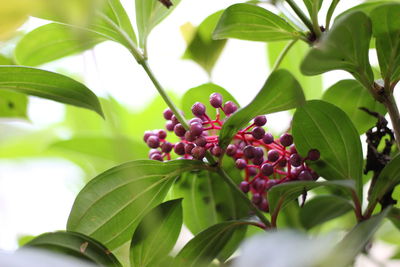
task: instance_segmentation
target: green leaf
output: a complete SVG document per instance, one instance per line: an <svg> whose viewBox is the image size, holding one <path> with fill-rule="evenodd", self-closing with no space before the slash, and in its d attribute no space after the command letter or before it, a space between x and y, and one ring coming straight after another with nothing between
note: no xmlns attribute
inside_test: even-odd
<svg viewBox="0 0 400 267"><path fill-rule="evenodd" d="M211 15L204 20L198 27L193 34L192 38L189 42L185 52L182 59L188 59L192 60L198 64L199 64L210 76L215 64L220 56L226 44L226 40L212 40L212 34L222 13L222 10Z"/></svg>
<svg viewBox="0 0 400 267"><path fill-rule="evenodd" d="M369 202L373 202L381 200L385 193L392 189L400 183L400 155L397 155L384 167L375 183L369 196Z"/></svg>
<svg viewBox="0 0 400 267"><path fill-rule="evenodd" d="M0 40L6 40L10 38L17 30L28 18L30 12L33 6L32 1L26 0L22 0L18 1L1 1L0 4Z"/></svg>
<svg viewBox="0 0 400 267"><path fill-rule="evenodd" d="M291 109L302 105L305 101L303 92L301 86L291 73L286 70L277 70L270 75L263 87L250 104L234 113L234 114L230 116L223 126L219 138L220 146L224 148L230 143L231 139L239 129L243 127L253 118L258 115L267 114Z"/></svg>
<svg viewBox="0 0 400 267"><path fill-rule="evenodd" d="M302 156L306 156L310 149L319 149L321 156L320 160L313 162L308 162L309 166L325 179L330 180L352 179L356 182L358 193L360 197L362 193L362 179L363 157L360 139L357 131L348 116L341 110L332 104L318 100L307 101L307 104L297 109L293 119L292 128L294 140L297 150Z"/></svg>
<svg viewBox="0 0 400 267"><path fill-rule="evenodd" d="M343 17L335 22L331 29L314 48L312 48L303 61L301 68L304 75L314 75L333 70L341 69L349 72L367 88L371 88L374 82L373 75L368 56L370 39L372 33L370 20L363 12L354 12Z"/></svg>
<svg viewBox="0 0 400 267"><path fill-rule="evenodd" d="M63 103L77 106L92 110L103 116L102 110L98 99L94 93L89 90L86 86L68 77L55 73L38 69L18 66L0 66L0 89L4 89L48 99Z"/></svg>
<svg viewBox="0 0 400 267"><path fill-rule="evenodd" d="M35 238L26 244L23 248L30 248L47 249L56 252L65 254L96 263L101 266L122 266L115 257L107 248L97 241L80 233L59 231L60 232L46 233Z"/></svg>
<svg viewBox="0 0 400 267"><path fill-rule="evenodd" d="M22 118L26 119L27 117L27 112L28 98L26 95L14 92L8 91L0 91L0 117L11 118Z"/></svg>
<svg viewBox="0 0 400 267"><path fill-rule="evenodd" d="M233 38L245 40L266 42L295 39L300 36L296 29L294 28L282 18L267 10L258 6L250 4L234 4L226 9L221 18L213 34L213 39L220 39Z"/></svg>
<svg viewBox="0 0 400 267"><path fill-rule="evenodd" d="M321 266L348 266L352 261L353 263L355 257L362 251L378 229L382 222L389 212L390 208L386 208L383 212L364 221L355 226L344 238L341 242L338 243L336 247L331 254L327 259Z"/></svg>
<svg viewBox="0 0 400 267"><path fill-rule="evenodd" d="M309 46L303 42L296 42L292 47L284 58L280 65L280 68L289 70L298 81L301 85L304 91L305 96L307 100L316 99L320 99L323 90L322 81L322 75L314 76L305 76L301 73L300 69L300 65L305 55L309 50ZM288 42L284 41L282 42L272 42L267 44L267 51L268 55L269 65L272 68L281 53L286 46Z"/></svg>
<svg viewBox="0 0 400 267"><path fill-rule="evenodd" d="M362 134L375 125L377 120L376 118L368 114L359 107L364 107L372 111L378 112L383 115L386 114L386 110L384 106L373 98L369 92L358 82L355 80L341 80L329 88L324 94L322 99L337 106L347 114L358 131L359 134Z"/></svg>
<svg viewBox="0 0 400 267"><path fill-rule="evenodd" d="M171 161L166 163L149 160L140 160L126 163L113 168L101 174L92 180L81 190L76 199L69 217L67 227L68 230L75 231L82 233L97 239L112 250L119 248L130 239L137 225L145 213L163 201L177 176L187 171L204 168L204 164L200 161L188 160L183 160Z"/></svg>
<svg viewBox="0 0 400 267"><path fill-rule="evenodd" d="M161 204L149 212L142 220L136 229L131 241L130 254L131 267L140 266L155 266L161 260L167 256L174 246L179 236L182 224L182 199L176 199Z"/></svg>
<svg viewBox="0 0 400 267"><path fill-rule="evenodd" d="M396 1L386 0L378 0L376 1L369 1L355 6L345 11L337 16L336 16L335 20L337 20L347 15L356 11L360 11L365 13L365 14L369 16L372 11L376 8L382 5L390 3L396 3Z"/></svg>
<svg viewBox="0 0 400 267"><path fill-rule="evenodd" d="M221 94L224 102L229 101L233 101L239 108L239 104L229 92L223 88L215 84L211 83L207 83L190 89L183 95L181 102L182 110L188 117L192 114L191 108L196 102L200 102L204 104L206 108L207 115L211 118L215 118L216 114L216 108L212 107L209 101L210 95L215 92ZM225 116L222 111L222 114L220 114L221 118L224 118Z"/></svg>
<svg viewBox="0 0 400 267"><path fill-rule="evenodd" d="M30 66L35 66L50 62L61 58L67 56L82 52L93 47L99 43L106 40L104 37L95 33L61 24L55 23L51 23L37 28L23 37L18 44L15 50L15 57L18 64Z"/></svg>
<svg viewBox="0 0 400 267"><path fill-rule="evenodd" d="M0 65L14 65L13 60L10 58L0 54Z"/></svg>
<svg viewBox="0 0 400 267"><path fill-rule="evenodd" d="M388 216L388 217L395 227L399 230L400 230L400 209L398 208L392 207L392 208Z"/></svg>
<svg viewBox="0 0 400 267"><path fill-rule="evenodd" d="M240 220L236 221L232 221L224 222L214 225L198 234L184 246L184 248L180 251L176 257L175 261L174 266L183 266L187 267L202 266L207 266L222 250L229 241L236 230L246 226L252 224L250 221Z"/></svg>
<svg viewBox="0 0 400 267"><path fill-rule="evenodd" d="M303 0L304 4L305 4L308 11L310 15L314 13L313 9L314 3L315 2L317 2L318 6L317 10L320 10L321 6L322 6L323 0Z"/></svg>
<svg viewBox="0 0 400 267"><path fill-rule="evenodd" d="M353 209L352 205L348 200L341 197L330 195L320 195L322 196L317 196L306 202L304 206L300 209L300 219L303 225L306 229L310 229L318 225L340 216L348 212Z"/></svg>
<svg viewBox="0 0 400 267"><path fill-rule="evenodd" d="M135 0L136 14L136 21L139 34L139 43L140 47L145 48L146 46L148 36L154 27L158 24L170 14L180 2L182 0L171 0L172 6L168 8L162 4L159 0Z"/></svg>
<svg viewBox="0 0 400 267"><path fill-rule="evenodd" d="M338 181L317 182L313 181L296 181L288 183L283 183L275 186L271 188L268 192L268 199L270 211L271 215L278 206L281 210L289 203L293 200L298 198L303 193L313 189L321 186L325 186L343 190L349 195L350 190L355 190L354 181L348 180L344 181L340 180Z"/></svg>
<svg viewBox="0 0 400 267"><path fill-rule="evenodd" d="M400 19L398 15L400 12L400 4L390 4L388 5L384 5L377 8L372 11L370 16L372 21L373 29L373 34L376 39L376 48L383 79L393 82L397 82L400 78Z"/></svg>

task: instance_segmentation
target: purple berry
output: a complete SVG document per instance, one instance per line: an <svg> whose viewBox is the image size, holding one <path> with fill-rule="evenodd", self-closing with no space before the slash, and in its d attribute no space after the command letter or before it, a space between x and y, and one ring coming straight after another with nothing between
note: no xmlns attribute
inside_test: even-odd
<svg viewBox="0 0 400 267"><path fill-rule="evenodd" d="M226 115L229 115L235 112L236 112L237 108L236 104L231 101L227 101L224 105L224 108L223 109Z"/></svg>
<svg viewBox="0 0 400 267"><path fill-rule="evenodd" d="M260 192L264 191L266 185L266 181L263 179L259 178L254 182L253 186L256 191Z"/></svg>
<svg viewBox="0 0 400 267"><path fill-rule="evenodd" d="M261 210L265 212L269 212L269 204L267 200L268 199L263 198L260 204L259 205L260 210Z"/></svg>
<svg viewBox="0 0 400 267"><path fill-rule="evenodd" d="M157 134L160 140L161 139L165 139L167 136L167 134L165 130L159 130Z"/></svg>
<svg viewBox="0 0 400 267"><path fill-rule="evenodd" d="M250 145L246 146L243 150L243 153L246 158L251 159L255 157L255 147Z"/></svg>
<svg viewBox="0 0 400 267"><path fill-rule="evenodd" d="M261 127L258 126L256 127L252 130L252 135L255 139L259 140L263 138L265 134L265 130Z"/></svg>
<svg viewBox="0 0 400 267"><path fill-rule="evenodd" d="M311 173L307 170L303 170L303 172L302 170L298 176L298 179L301 180L306 181L313 180L313 177Z"/></svg>
<svg viewBox="0 0 400 267"><path fill-rule="evenodd" d="M203 136L199 136L201 137L196 138L194 142L197 146L204 147L207 145L207 139Z"/></svg>
<svg viewBox="0 0 400 267"><path fill-rule="evenodd" d="M247 165L246 161L243 159L237 159L235 163L236 167L239 169L245 169Z"/></svg>
<svg viewBox="0 0 400 267"><path fill-rule="evenodd" d="M302 163L302 159L299 154L292 154L290 157L290 164L294 167L299 167Z"/></svg>
<svg viewBox="0 0 400 267"><path fill-rule="evenodd" d="M174 152L178 155L184 155L185 153L185 144L183 142L179 142L175 144L174 148Z"/></svg>
<svg viewBox="0 0 400 267"><path fill-rule="evenodd" d="M248 173L250 176L254 176L257 175L258 171L258 169L254 167L248 167L247 169Z"/></svg>
<svg viewBox="0 0 400 267"><path fill-rule="evenodd" d="M298 153L296 148L293 144L290 148L290 152L291 154L295 154Z"/></svg>
<svg viewBox="0 0 400 267"><path fill-rule="evenodd" d="M312 160L310 161L315 161L320 159L320 154L319 150L315 149L311 149L308 153L308 159Z"/></svg>
<svg viewBox="0 0 400 267"><path fill-rule="evenodd" d="M173 131L175 126L175 124L171 121L167 121L165 126L168 131Z"/></svg>
<svg viewBox="0 0 400 267"><path fill-rule="evenodd" d="M263 175L268 176L272 175L274 173L274 169L272 164L266 163L261 166L261 171Z"/></svg>
<svg viewBox="0 0 400 267"><path fill-rule="evenodd" d="M193 118L189 120L189 125L191 125L195 123L200 123L201 125L203 121L199 118Z"/></svg>
<svg viewBox="0 0 400 267"><path fill-rule="evenodd" d="M182 124L179 123L175 125L174 129L174 133L179 137L183 137L185 135L186 131Z"/></svg>
<svg viewBox="0 0 400 267"><path fill-rule="evenodd" d="M149 137L154 135L154 133L150 131L145 131L143 139L146 143Z"/></svg>
<svg viewBox="0 0 400 267"><path fill-rule="evenodd" d="M191 108L193 115L194 115L198 117L202 117L205 113L206 109L205 105L199 102L197 102L192 106L192 110Z"/></svg>
<svg viewBox="0 0 400 267"><path fill-rule="evenodd" d="M187 131L184 135L184 139L187 141L192 142L197 138L194 136L193 135L190 131Z"/></svg>
<svg viewBox="0 0 400 267"><path fill-rule="evenodd" d="M214 146L211 150L211 154L217 157L220 157L222 154L222 149L220 147L216 145L217 146Z"/></svg>
<svg viewBox="0 0 400 267"><path fill-rule="evenodd" d="M163 161L163 158L161 154L153 154L150 159L159 161Z"/></svg>
<svg viewBox="0 0 400 267"><path fill-rule="evenodd" d="M211 105L215 108L220 108L222 105L222 95L218 93L214 93L210 95L210 99L209 100Z"/></svg>
<svg viewBox="0 0 400 267"><path fill-rule="evenodd" d="M192 149L196 146L195 145L191 143L187 143L189 144L185 144L184 148L185 152L185 154L191 154Z"/></svg>
<svg viewBox="0 0 400 267"><path fill-rule="evenodd" d="M261 194L257 193L254 193L252 198L252 202L255 204L257 204L261 203L262 199L262 198Z"/></svg>
<svg viewBox="0 0 400 267"><path fill-rule="evenodd" d="M235 156L237 151L237 147L235 145L232 144L228 145L228 146L226 150L226 153L227 155L232 157Z"/></svg>
<svg viewBox="0 0 400 267"><path fill-rule="evenodd" d="M201 160L205 157L206 151L205 147L197 146L193 148L191 152L192 156L196 159Z"/></svg>
<svg viewBox="0 0 400 267"><path fill-rule="evenodd" d="M274 162L278 160L280 156L279 152L275 150L271 150L268 152L268 156L267 156L269 161L272 162Z"/></svg>
<svg viewBox="0 0 400 267"><path fill-rule="evenodd" d="M275 185L278 184L278 181L273 179L271 179L267 181L266 185L265 190L268 190Z"/></svg>
<svg viewBox="0 0 400 267"><path fill-rule="evenodd" d="M243 180L240 184L240 189L241 189L243 193L248 193L250 189L250 186L248 182L244 181Z"/></svg>
<svg viewBox="0 0 400 267"><path fill-rule="evenodd" d="M174 114L173 113L171 109L168 108L164 110L163 115L166 120L170 120Z"/></svg>
<svg viewBox="0 0 400 267"><path fill-rule="evenodd" d="M148 155L150 159L152 155L156 154L160 154L161 156L161 152L159 150L155 149L151 149L149 152L149 154Z"/></svg>
<svg viewBox="0 0 400 267"><path fill-rule="evenodd" d="M146 144L147 142L147 145L151 148L158 148L160 144L159 138L156 136L153 135L148 138Z"/></svg>
<svg viewBox="0 0 400 267"><path fill-rule="evenodd" d="M274 139L273 135L270 133L266 133L262 139L265 144L269 144L273 143Z"/></svg>
<svg viewBox="0 0 400 267"><path fill-rule="evenodd" d="M254 154L254 156L255 158L259 158L263 159L264 153L263 149L260 147L255 147Z"/></svg>
<svg viewBox="0 0 400 267"><path fill-rule="evenodd" d="M283 168L284 167L287 165L287 161L286 158L282 158L280 161L279 159L278 166Z"/></svg>
<svg viewBox="0 0 400 267"><path fill-rule="evenodd" d="M291 134L287 133L283 134L280 138L280 142L283 146L287 147L293 144L293 136Z"/></svg>
<svg viewBox="0 0 400 267"><path fill-rule="evenodd" d="M261 157L256 157L252 159L253 164L258 166L262 164L264 161L265 160Z"/></svg>
<svg viewBox="0 0 400 267"><path fill-rule="evenodd" d="M264 126L266 124L267 120L266 116L262 115L255 117L254 120L254 124L257 126Z"/></svg>
<svg viewBox="0 0 400 267"><path fill-rule="evenodd" d="M171 152L173 148L173 145L171 143L167 142L163 143L161 146L162 152L167 153Z"/></svg>
<svg viewBox="0 0 400 267"><path fill-rule="evenodd" d="M190 125L190 130L193 136L195 137L200 136L203 132L203 127L201 123L194 123Z"/></svg>
<svg viewBox="0 0 400 267"><path fill-rule="evenodd" d="M175 115L174 114L171 118L171 120L174 124L175 125L179 123L179 121Z"/></svg>

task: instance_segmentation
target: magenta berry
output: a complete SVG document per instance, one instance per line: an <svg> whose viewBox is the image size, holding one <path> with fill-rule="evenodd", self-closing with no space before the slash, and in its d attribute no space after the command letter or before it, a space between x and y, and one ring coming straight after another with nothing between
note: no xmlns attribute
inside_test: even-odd
<svg viewBox="0 0 400 267"><path fill-rule="evenodd" d="M166 142L162 144L161 147L162 152L167 153L171 152L173 148L173 145L171 144L172 143Z"/></svg>
<svg viewBox="0 0 400 267"><path fill-rule="evenodd" d="M279 152L275 150L270 150L268 153L268 159L270 162L274 162L278 160L280 156Z"/></svg>
<svg viewBox="0 0 400 267"><path fill-rule="evenodd" d="M201 123L192 123L190 126L190 131L194 137L200 136L203 132L203 127Z"/></svg>
<svg viewBox="0 0 400 267"><path fill-rule="evenodd" d="M193 148L191 152L192 156L196 159L201 160L205 157L206 152L205 148L200 146L197 146Z"/></svg>
<svg viewBox="0 0 400 267"><path fill-rule="evenodd" d="M248 182L244 181L240 183L240 189L241 189L243 193L248 193L250 189L250 186Z"/></svg>
<svg viewBox="0 0 400 267"><path fill-rule="evenodd" d="M261 165L263 162L264 161L262 157L256 158L258 157L256 157L252 159L253 164L259 166L257 165Z"/></svg>
<svg viewBox="0 0 400 267"><path fill-rule="evenodd" d="M308 159L312 160L310 161L315 161L320 159L320 154L319 150L315 149L311 149L308 153Z"/></svg>
<svg viewBox="0 0 400 267"><path fill-rule="evenodd" d="M263 138L265 134L265 130L261 127L258 126L256 127L252 130L252 135L255 139L259 140Z"/></svg>
<svg viewBox="0 0 400 267"><path fill-rule="evenodd" d="M158 148L160 144L159 138L156 136L153 135L151 136L147 139L147 145L151 148Z"/></svg>
<svg viewBox="0 0 400 267"><path fill-rule="evenodd" d="M175 125L179 123L179 121L175 115L174 114L171 118L171 120L173 123Z"/></svg>
<svg viewBox="0 0 400 267"><path fill-rule="evenodd" d="M185 144L183 142L179 142L175 144L174 148L174 152L178 155L184 155L185 153Z"/></svg>
<svg viewBox="0 0 400 267"><path fill-rule="evenodd" d="M247 164L245 160L243 159L237 159L235 163L235 164L238 169L245 169L247 166Z"/></svg>
<svg viewBox="0 0 400 267"><path fill-rule="evenodd" d="M161 155L162 154L153 154L150 158L150 159L160 161L164 160L163 159Z"/></svg>
<svg viewBox="0 0 400 267"><path fill-rule="evenodd" d="M227 101L224 105L223 109L227 116L228 115L229 115L235 112L236 112L237 108L236 104L231 101Z"/></svg>
<svg viewBox="0 0 400 267"><path fill-rule="evenodd" d="M283 168L284 167L287 165L287 161L286 158L282 158L280 161L279 159L278 166Z"/></svg>
<svg viewBox="0 0 400 267"><path fill-rule="evenodd" d="M179 137L183 137L185 135L186 131L182 124L179 123L175 125L174 129L174 133Z"/></svg>
<svg viewBox="0 0 400 267"><path fill-rule="evenodd" d="M293 136L290 134L287 133L283 134L280 138L280 142L283 146L287 147L293 144Z"/></svg>
<svg viewBox="0 0 400 267"><path fill-rule="evenodd" d="M149 152L149 154L148 155L150 159L152 155L156 154L160 154L161 156L161 152L159 150L155 149L151 149Z"/></svg>
<svg viewBox="0 0 400 267"><path fill-rule="evenodd" d="M201 117L205 115L206 109L205 105L199 102L197 102L192 106L192 110L191 108L193 115L194 115L198 117Z"/></svg>
<svg viewBox="0 0 400 267"><path fill-rule="evenodd" d="M274 139L273 135L269 133L266 133L262 139L265 144L269 144L273 143Z"/></svg>
<svg viewBox="0 0 400 267"><path fill-rule="evenodd" d="M299 154L292 154L290 157L290 164L294 167L299 167L302 163L302 159Z"/></svg>
<svg viewBox="0 0 400 267"><path fill-rule="evenodd" d="M174 130L175 124L171 121L167 121L165 126L168 131L172 132Z"/></svg>
<svg viewBox="0 0 400 267"><path fill-rule="evenodd" d="M255 147L254 153L254 157L256 158L260 158L263 159L264 153L263 149L259 147Z"/></svg>
<svg viewBox="0 0 400 267"><path fill-rule="evenodd" d="M269 204L267 200L268 199L263 198L260 204L259 203L259 207L262 211L266 212L269 212Z"/></svg>
<svg viewBox="0 0 400 267"><path fill-rule="evenodd" d="M255 147L250 145L246 146L243 150L243 153L246 158L251 159L255 157Z"/></svg>
<svg viewBox="0 0 400 267"><path fill-rule="evenodd" d="M197 138L189 131L187 131L184 135L184 139L190 142L192 142Z"/></svg>
<svg viewBox="0 0 400 267"><path fill-rule="evenodd" d="M255 204L258 204L262 202L262 198L261 194L257 193L254 193L252 198L252 202Z"/></svg>
<svg viewBox="0 0 400 267"><path fill-rule="evenodd" d="M189 120L189 125L191 125L195 123L203 124L202 123L203 121L199 118L193 118Z"/></svg>
<svg viewBox="0 0 400 267"><path fill-rule="evenodd" d="M191 154L192 149L196 146L195 145L191 143L187 143L189 144L185 144L184 148L185 152L185 154Z"/></svg>
<svg viewBox="0 0 400 267"><path fill-rule="evenodd" d="M274 169L272 164L266 163L261 166L261 171L263 175L268 176L272 175L274 173Z"/></svg>
<svg viewBox="0 0 400 267"><path fill-rule="evenodd" d="M217 146L214 146L211 150L211 154L217 157L220 157L222 155L222 151L221 147Z"/></svg>
<svg viewBox="0 0 400 267"><path fill-rule="evenodd" d="M298 176L298 179L301 180L306 181L313 180L313 177L311 173L309 172L311 171L305 170L304 170L300 172Z"/></svg>
<svg viewBox="0 0 400 267"><path fill-rule="evenodd" d="M201 137L196 138L194 142L197 146L205 147L207 143L207 139L203 136L199 136Z"/></svg>
<svg viewBox="0 0 400 267"><path fill-rule="evenodd" d="M149 137L154 135L154 133L150 131L146 131L144 134L143 139L146 143Z"/></svg>
<svg viewBox="0 0 400 267"><path fill-rule="evenodd" d="M247 170L248 170L248 174L251 176L253 176L257 175L258 171L258 169L254 167L248 167Z"/></svg>
<svg viewBox="0 0 400 267"><path fill-rule="evenodd" d="M165 130L159 130L157 134L160 140L161 139L165 139L167 136L167 134Z"/></svg>
<svg viewBox="0 0 400 267"><path fill-rule="evenodd" d="M266 124L267 120L266 116L262 115L255 117L254 122L255 125L258 126L264 126Z"/></svg>
<svg viewBox="0 0 400 267"><path fill-rule="evenodd" d="M171 109L168 108L164 110L163 115L166 120L171 120L172 116L174 115Z"/></svg>
<svg viewBox="0 0 400 267"><path fill-rule="evenodd" d="M228 146L226 150L226 153L227 155L232 157L236 154L237 150L236 146L232 144L228 145Z"/></svg>
<svg viewBox="0 0 400 267"><path fill-rule="evenodd" d="M217 93L214 93L210 95L210 99L209 100L211 105L215 108L219 108L223 105L222 104L223 99L221 94Z"/></svg>

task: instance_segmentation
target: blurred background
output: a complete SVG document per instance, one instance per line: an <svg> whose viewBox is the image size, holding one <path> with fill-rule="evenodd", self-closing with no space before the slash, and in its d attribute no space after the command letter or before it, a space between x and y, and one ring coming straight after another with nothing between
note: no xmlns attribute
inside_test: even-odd
<svg viewBox="0 0 400 267"><path fill-rule="evenodd" d="M97 96L101 97L106 116L106 121L90 111L29 96L27 111L22 110L16 118L0 119L0 250L13 250L32 236L64 228L75 197L84 184L99 173L115 165L129 160L146 158L148 150L142 140L144 130L163 128L165 122L162 117L162 111L167 107L157 96L156 90L144 71L126 49L120 45L106 41L79 55L70 56L39 67L61 73L84 82ZM176 10L151 33L148 43L149 62L159 80L178 103L185 92L192 88L211 81L229 91L242 106L250 102L264 84L270 69L268 50L276 50L278 46L269 48L263 43L234 40L229 40L210 74L192 60L182 59L188 44L181 32L193 26L197 26L211 14L240 1L224 0L182 0ZM9 41L0 42L0 54L11 58L16 44L23 34L50 22L37 18L30 18ZM303 85L319 83L324 90L340 79L351 78L346 72L335 71L322 76L303 81ZM289 111L268 116L268 128L276 134L288 128L291 117ZM399 234L393 236L393 228L383 226L381 235L391 242L400 240ZM363 1L348 0L340 2L335 15ZM379 244L381 253L377 256L384 260L393 253L389 245ZM121 0L132 20L135 19L133 0ZM320 97L321 92L308 93L307 98ZM371 61L377 63L376 57L372 50ZM320 15L325 14L327 8L324 4ZM303 55L299 54L297 60Z"/></svg>

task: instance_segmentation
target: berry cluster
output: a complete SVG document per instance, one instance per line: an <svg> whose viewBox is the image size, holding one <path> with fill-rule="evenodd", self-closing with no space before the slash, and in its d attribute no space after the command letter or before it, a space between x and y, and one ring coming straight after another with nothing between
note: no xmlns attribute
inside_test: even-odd
<svg viewBox="0 0 400 267"><path fill-rule="evenodd" d="M269 210L268 203L266 197L267 192L272 186L282 183L295 180L316 180L319 176L306 165L306 160L314 161L319 159L320 155L319 151L315 149L310 150L306 158L302 158L297 152L293 144L293 137L288 132L275 139L271 133L267 133L263 127L267 122L267 118L263 116L257 116L248 127L237 132L232 142L224 151L218 144L218 132L222 127L225 120L221 119L221 111L228 117L237 110L237 106L231 101L224 103L221 94L213 93L210 97L210 103L212 107L216 108L217 114L215 119L211 119L207 114L205 105L198 102L192 106L192 112L195 117L188 122L190 127L187 131L169 108L162 113L167 121L166 129L179 137L180 141L174 144L166 141L167 134L166 130L146 131L143 139L151 149L149 158L155 160L170 160L172 150L181 158L202 160L208 151L214 156L219 157L224 153L235 160L235 164L237 168L244 171L245 177L239 186L244 193L252 192L252 202L265 212Z"/></svg>

